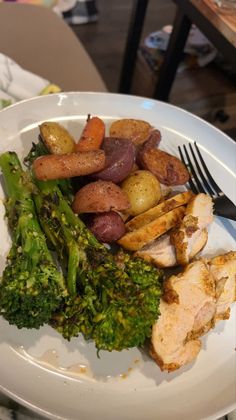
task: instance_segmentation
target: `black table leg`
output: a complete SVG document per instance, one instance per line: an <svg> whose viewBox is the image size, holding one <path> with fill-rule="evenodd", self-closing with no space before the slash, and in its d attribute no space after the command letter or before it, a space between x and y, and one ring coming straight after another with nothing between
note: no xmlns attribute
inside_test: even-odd
<svg viewBox="0 0 236 420"><path fill-rule="evenodd" d="M133 7L130 21L128 34L121 73L120 81L118 91L121 93L129 93L131 86L134 69L136 58L143 26L148 0L135 0L133 3Z"/></svg>
<svg viewBox="0 0 236 420"><path fill-rule="evenodd" d="M190 19L179 10L177 12L173 25L173 29L165 56L163 64L161 66L159 75L157 83L154 94L154 98L164 101L168 102L169 95L175 76L177 69L183 55L184 48L192 23Z"/></svg>

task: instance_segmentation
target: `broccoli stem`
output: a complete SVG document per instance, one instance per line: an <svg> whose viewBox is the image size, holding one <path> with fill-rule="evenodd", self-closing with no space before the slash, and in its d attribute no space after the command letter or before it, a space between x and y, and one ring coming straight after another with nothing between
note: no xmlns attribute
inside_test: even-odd
<svg viewBox="0 0 236 420"><path fill-rule="evenodd" d="M0 166L3 172L6 192L8 199L6 203L7 215L9 219L10 224L14 227L15 224L14 219L16 217L19 210L21 214L24 212L29 214L34 212L34 206L33 202L31 198L31 188L33 188L33 185L31 186L26 174L18 170L20 165L19 160L17 156L14 152L11 152L0 155ZM31 222L34 223L35 219Z"/></svg>
<svg viewBox="0 0 236 420"><path fill-rule="evenodd" d="M75 297L77 293L77 289L76 285L79 266L84 257L83 252L80 251L76 238L78 231L83 228L82 222L73 213L66 200L64 200L56 182L52 181L44 182L37 181L36 184L39 187L40 193L35 194L34 199L40 221L46 235L56 250L60 249L59 254L60 260L65 262L65 251L67 255L66 263L67 279L67 286L70 296Z"/></svg>
<svg viewBox="0 0 236 420"><path fill-rule="evenodd" d="M52 256L47 247L46 239L42 231L36 215L35 207L32 197L32 192L35 187L31 181L29 174L23 171L19 160L17 156L14 152L6 152L0 156L0 165L3 175L7 197L5 205L10 228L12 232L12 245L7 259L7 263L2 276L0 284L0 312L9 322L14 324L18 327L37 328L49 321L53 313L59 306L63 298L67 293L62 275L54 264Z"/></svg>
<svg viewBox="0 0 236 420"><path fill-rule="evenodd" d="M79 217L75 215L54 181L35 181L39 190L35 197L36 206L41 223L46 228L44 233L49 234L48 238L53 237L56 243L56 250L60 249L67 252L67 271L73 285L70 290L78 292L72 294L73 300L68 301L62 309L53 317L51 324L68 340L82 332L86 339L93 338L98 349L111 350L120 350L142 344L151 333L151 327L158 316L159 301L161 294L161 284L162 272L151 266L142 260L134 259L127 254L123 254L118 265L113 255L100 243L86 227ZM72 244L78 250L78 258L73 261Z"/></svg>

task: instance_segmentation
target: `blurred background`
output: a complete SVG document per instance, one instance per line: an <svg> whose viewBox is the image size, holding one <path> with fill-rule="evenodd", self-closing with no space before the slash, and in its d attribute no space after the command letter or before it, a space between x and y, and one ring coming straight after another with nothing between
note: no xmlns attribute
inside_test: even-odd
<svg viewBox="0 0 236 420"><path fill-rule="evenodd" d="M218 54L201 68L192 55L188 54L179 69L170 96L170 103L178 105L200 116L236 138L235 120L236 116L236 76L228 63ZM84 25L72 25L73 30L85 47L101 74L110 92L117 92L119 83L124 51L131 15L133 0L97 0L97 6L99 13L97 22ZM131 91L132 94L151 97L158 77L158 67L162 60L162 56L157 49L148 48L145 41L154 33L161 30L167 25L173 25L176 7L172 0L150 0L147 8L135 70Z"/></svg>

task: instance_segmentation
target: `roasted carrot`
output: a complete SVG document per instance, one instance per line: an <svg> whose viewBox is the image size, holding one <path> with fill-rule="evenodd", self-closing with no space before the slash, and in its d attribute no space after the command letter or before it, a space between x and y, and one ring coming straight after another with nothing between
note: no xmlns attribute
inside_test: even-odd
<svg viewBox="0 0 236 420"><path fill-rule="evenodd" d="M103 121L98 117L91 117L87 122L84 128L81 136L78 143L76 144L75 149L76 152L95 150L99 149L101 145L105 135L105 125Z"/></svg>
<svg viewBox="0 0 236 420"><path fill-rule="evenodd" d="M90 151L73 153L61 155L47 155L41 156L34 161L33 166L33 170L36 178L40 180L59 179L68 178L78 176L88 175L103 169L105 162L105 154L103 150Z"/></svg>

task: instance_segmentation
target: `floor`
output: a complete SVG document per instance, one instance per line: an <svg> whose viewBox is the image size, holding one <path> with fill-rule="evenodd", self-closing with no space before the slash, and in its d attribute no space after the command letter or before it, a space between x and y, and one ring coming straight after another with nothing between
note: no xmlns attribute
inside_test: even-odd
<svg viewBox="0 0 236 420"><path fill-rule="evenodd" d="M173 86L170 98L170 102L186 109L200 116L236 138L236 130L235 126L236 112L236 81L215 64L211 64L204 68L194 68L179 73ZM131 15L132 0L98 0L99 17L98 22L84 25L77 25L72 28L84 45L100 72L110 92L117 92L118 88L126 39ZM151 32L159 30L165 25L173 23L176 7L171 0L150 0L147 11L142 36L141 44ZM131 93L151 97L150 87L153 88L157 75L152 73L146 63L142 63L138 59ZM141 73L142 83L138 82Z"/></svg>

